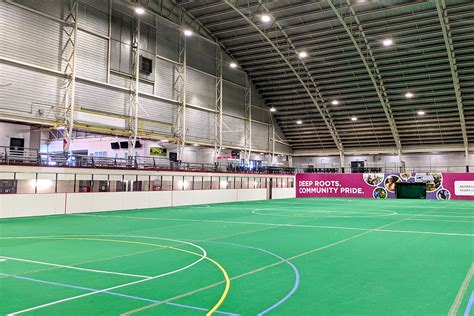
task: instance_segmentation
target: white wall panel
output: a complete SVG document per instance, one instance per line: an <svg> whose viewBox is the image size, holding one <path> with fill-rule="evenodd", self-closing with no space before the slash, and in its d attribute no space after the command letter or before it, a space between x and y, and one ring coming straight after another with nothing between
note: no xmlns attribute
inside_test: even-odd
<svg viewBox="0 0 474 316"><path fill-rule="evenodd" d="M214 128L215 124L214 117L214 113L187 107L186 112L186 124L187 136L196 140L214 140L214 135L215 131Z"/></svg>
<svg viewBox="0 0 474 316"><path fill-rule="evenodd" d="M130 79L125 76L115 73L111 73L110 76L110 84L122 87L128 88L130 85Z"/></svg>
<svg viewBox="0 0 474 316"><path fill-rule="evenodd" d="M145 93L153 95L153 84L149 82L140 81L139 84L139 89L138 89L140 93Z"/></svg>
<svg viewBox="0 0 474 316"><path fill-rule="evenodd" d="M187 62L188 66L198 69L212 75L216 75L216 45L206 40L201 37L196 35L191 37L186 38L187 56L186 54Z"/></svg>
<svg viewBox="0 0 474 316"><path fill-rule="evenodd" d="M105 39L79 30L77 36L77 51L76 70L77 76L80 76L98 81L105 82L107 78L107 57L108 41Z"/></svg>
<svg viewBox="0 0 474 316"><path fill-rule="evenodd" d="M269 129L267 125L252 122L252 148L262 150L266 150L268 149L269 133Z"/></svg>
<svg viewBox="0 0 474 316"><path fill-rule="evenodd" d="M108 18L109 14L108 10L109 0L81 0L79 3L78 26L83 28L87 30L104 36L108 36Z"/></svg>
<svg viewBox="0 0 474 316"><path fill-rule="evenodd" d="M62 29L60 23L28 11L5 2L0 2L0 56L13 59L59 71L61 70L61 53L63 42L59 39L64 38Z"/></svg>
<svg viewBox="0 0 474 316"><path fill-rule="evenodd" d="M196 105L207 108L214 109L215 107L215 78L204 74L194 70L188 68L186 76L187 102L191 104Z"/></svg>
<svg viewBox="0 0 474 316"><path fill-rule="evenodd" d="M68 214L104 211L125 210L159 207L166 207L171 206L171 191L154 191L150 192L118 192L96 193L67 193L67 208L66 210Z"/></svg>
<svg viewBox="0 0 474 316"><path fill-rule="evenodd" d="M175 64L169 61L164 60L159 58L155 58L155 77L156 91L156 95L166 98L171 99L177 99L174 90L174 82L176 77L175 72Z"/></svg>
<svg viewBox="0 0 474 316"><path fill-rule="evenodd" d="M64 214L65 208L65 194L9 194L0 196L0 218L26 217L31 216L49 215L60 214Z"/></svg>
<svg viewBox="0 0 474 316"><path fill-rule="evenodd" d="M117 89L112 89L105 87L97 86L89 83L77 82L76 85L76 106L79 108L84 108L99 111L112 113L121 115L128 114L127 112L129 99L128 93Z"/></svg>
<svg viewBox="0 0 474 316"><path fill-rule="evenodd" d="M252 119L255 120L263 122L270 123L270 117L269 113L271 113L266 109L260 107L254 106L252 106Z"/></svg>
<svg viewBox="0 0 474 316"><path fill-rule="evenodd" d="M143 95L139 97L139 117L152 120L156 122L167 123L172 125L175 124L176 108L176 104L159 100ZM169 134L173 131L171 126L167 126L144 122L145 126L144 127L148 130L152 130L157 133L164 133Z"/></svg>
<svg viewBox="0 0 474 316"><path fill-rule="evenodd" d="M68 6L70 2L69 0L15 0L15 2L27 7L52 16L54 17L64 19L65 15L64 7Z"/></svg>
<svg viewBox="0 0 474 316"><path fill-rule="evenodd" d="M289 146L282 144L278 142L275 143L275 148L276 152L282 152L287 153L291 152L291 148ZM271 151L271 148L270 149Z"/></svg>
<svg viewBox="0 0 474 316"><path fill-rule="evenodd" d="M156 37L156 49L157 55L176 61L177 61L178 44L179 32L176 28L176 26L160 17L157 17L156 20L157 30Z"/></svg>
<svg viewBox="0 0 474 316"><path fill-rule="evenodd" d="M237 192L237 201L249 201L262 200L266 200L267 193L267 189L238 189Z"/></svg>
<svg viewBox="0 0 474 316"><path fill-rule="evenodd" d="M47 215L98 212L106 211L125 210L191 205L244 201L266 200L266 189L229 189L227 190L170 191L123 192L111 192L101 193L97 192L83 193L29 194L16 194L0 195L0 218L6 218Z"/></svg>
<svg viewBox="0 0 474 316"><path fill-rule="evenodd" d="M58 109L54 110L53 106L62 105L63 101L64 90L59 90L58 87L62 84L63 80L61 77L43 72L40 72L7 64L0 63L0 84L5 85L1 88L0 99L0 111L6 113L32 118L42 118L52 120L61 120L63 116L62 111Z"/></svg>
<svg viewBox="0 0 474 316"><path fill-rule="evenodd" d="M233 189L228 190L208 190L186 191L173 191L173 206L193 205L204 204L220 203L237 201L237 190Z"/></svg>
<svg viewBox="0 0 474 316"><path fill-rule="evenodd" d="M237 85L224 81L223 84L223 112L233 114L235 115L244 116L245 110L245 89Z"/></svg>
<svg viewBox="0 0 474 316"><path fill-rule="evenodd" d="M244 121L241 119L225 115L223 115L223 140L224 144L231 146L244 146Z"/></svg>
<svg viewBox="0 0 474 316"><path fill-rule="evenodd" d="M272 199L280 199L295 198L296 196L296 192L295 188L272 188Z"/></svg>

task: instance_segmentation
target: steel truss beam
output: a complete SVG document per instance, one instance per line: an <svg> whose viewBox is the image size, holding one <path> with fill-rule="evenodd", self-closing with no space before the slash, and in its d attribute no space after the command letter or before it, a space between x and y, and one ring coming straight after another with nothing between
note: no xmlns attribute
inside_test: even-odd
<svg viewBox="0 0 474 316"><path fill-rule="evenodd" d="M453 41L450 28L449 19L447 13L446 5L445 0L439 0L435 1L440 23L442 30L450 67L453 84L455 92L461 127L463 140L465 150L466 166L469 162L469 145L468 141L466 125L464 113L463 101L461 91L460 82L458 74L456 59L454 50Z"/></svg>
<svg viewBox="0 0 474 316"><path fill-rule="evenodd" d="M63 148L64 152L69 153L73 139L74 118L75 102L76 65L77 41L77 36L78 26L77 22L78 10L78 0L71 0L70 2L69 11L62 26L64 32L66 36L66 41L62 50L62 57L66 64L64 72L65 76L64 85L65 90L64 109L64 139Z"/></svg>
<svg viewBox="0 0 474 316"><path fill-rule="evenodd" d="M351 16L357 25L357 28L360 36L364 43L366 52L364 53L361 47L354 36L351 30L338 10L333 4L333 0L329 0L328 3L346 31L363 62L371 80L389 123L392 135L394 139L397 150L401 161L402 147L395 121L391 108L387 93L378 67L367 37L364 32L359 19L356 14L353 8L350 0L347 0L348 8Z"/></svg>
<svg viewBox="0 0 474 316"><path fill-rule="evenodd" d="M236 12L264 38L273 48L284 61L290 69L292 71L319 112L329 130L338 150L342 152L343 148L336 131L332 124L330 117L321 95L309 71L303 63L305 77L303 78L294 67L291 62L265 32L256 25L252 19L251 19L236 6L236 0L225 0L226 5L227 4ZM296 51L296 49L288 36L281 26L276 20L274 24L284 36L289 44L293 47L294 51ZM315 93L322 101L320 105L312 93ZM311 86L310 87L305 83L305 79L311 82ZM263 5L261 7L268 11Z"/></svg>
<svg viewBox="0 0 474 316"><path fill-rule="evenodd" d="M215 90L216 94L215 101L216 99L215 110L215 138L214 151L215 149L214 161L217 162L217 160L220 155L222 149L223 139L223 88L222 55L222 50L218 47L216 47L216 85Z"/></svg>
<svg viewBox="0 0 474 316"><path fill-rule="evenodd" d="M251 151L252 147L252 112L251 99L252 101L251 92L251 81L248 75L246 75L245 98L245 109L244 114L245 118L244 127L244 155L245 163L248 164L250 160Z"/></svg>
<svg viewBox="0 0 474 316"><path fill-rule="evenodd" d="M140 18L138 15L135 21L136 25L132 37L132 57L131 68L132 78L130 79L129 92L129 101L128 114L129 118L127 122L127 129L129 134L128 145L128 151L129 157L135 157L135 150L138 133L139 105L139 80L140 42Z"/></svg>
<svg viewBox="0 0 474 316"><path fill-rule="evenodd" d="M182 161L183 149L186 143L186 63L186 38L182 29L179 33L178 50L178 62L176 65L176 78L174 84L174 90L176 94L177 102L177 115L175 133L174 133L177 140L177 151L178 161ZM180 8L180 22L181 28L184 28L184 15L182 10Z"/></svg>

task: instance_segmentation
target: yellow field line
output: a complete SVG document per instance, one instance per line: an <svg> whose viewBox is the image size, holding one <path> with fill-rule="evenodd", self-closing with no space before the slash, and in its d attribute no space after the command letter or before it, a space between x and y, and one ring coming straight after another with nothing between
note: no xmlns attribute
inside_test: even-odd
<svg viewBox="0 0 474 316"><path fill-rule="evenodd" d="M225 281L225 288L221 296L216 304L208 311L206 315L212 315L224 301L229 292L230 286L230 280L228 275L225 269L216 261L211 258L195 252L171 246L166 246L158 244L142 242L123 240L110 239L94 238L73 237L69 238L51 237L33 237L30 239L42 239L65 240L83 240L90 241L88 240L97 241L114 242L123 243L143 245L157 247L167 248L194 255L199 257L203 257L217 267L222 273L224 277Z"/></svg>
<svg viewBox="0 0 474 316"><path fill-rule="evenodd" d="M78 240L88 240L101 241L114 242L134 244L151 246L155 246L167 248L179 251L201 257L203 257L203 255L195 252L178 248L171 246L164 246L162 245L149 243L132 241L122 240L107 239L95 238L61 238L65 240L69 239ZM228 275L225 269L217 262L209 257L204 258L215 265L223 273L225 281L225 289L217 303L212 307L206 315L210 315L223 303L225 299L228 294L230 287L230 280Z"/></svg>

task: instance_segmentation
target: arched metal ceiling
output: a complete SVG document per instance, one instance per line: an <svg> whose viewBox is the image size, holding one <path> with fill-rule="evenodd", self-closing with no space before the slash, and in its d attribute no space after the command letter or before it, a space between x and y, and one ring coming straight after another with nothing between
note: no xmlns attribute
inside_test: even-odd
<svg viewBox="0 0 474 316"><path fill-rule="evenodd" d="M275 116L285 136L295 150L361 150L455 147L466 148L474 143L474 0L436 0L432 1L384 0L345 0L319 1L293 0L271 1L255 0L243 1L229 0L221 1L203 0L178 3L207 29L225 48L248 74L267 104L276 108ZM260 15L269 13L273 20L269 23L260 22ZM386 48L381 41L391 37L395 44ZM306 59L299 59L296 52L305 50L309 55ZM404 97L408 90L416 96L410 100ZM339 100L339 105L332 105L331 100ZM296 125L298 119L304 120L302 125ZM425 115L417 115L418 111L425 111ZM357 121L352 121L350 117L357 117Z"/></svg>

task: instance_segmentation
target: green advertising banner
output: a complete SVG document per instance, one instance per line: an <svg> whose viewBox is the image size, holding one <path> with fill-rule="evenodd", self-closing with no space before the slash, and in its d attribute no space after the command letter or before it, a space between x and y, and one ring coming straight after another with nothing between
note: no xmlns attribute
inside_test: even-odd
<svg viewBox="0 0 474 316"><path fill-rule="evenodd" d="M154 147L150 147L149 154L152 156L159 156L166 157L167 155L167 149L165 148Z"/></svg>

